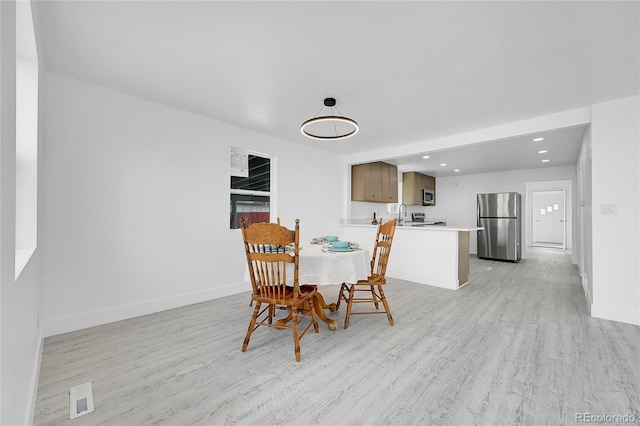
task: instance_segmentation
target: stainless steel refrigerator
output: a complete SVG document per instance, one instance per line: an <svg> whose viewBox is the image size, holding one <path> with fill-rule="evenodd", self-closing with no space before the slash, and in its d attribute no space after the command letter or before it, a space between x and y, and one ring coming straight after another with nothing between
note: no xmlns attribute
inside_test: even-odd
<svg viewBox="0 0 640 426"><path fill-rule="evenodd" d="M477 225L485 229L477 231L477 257L487 259L508 260L518 262L521 257L521 199L520 194L514 192L477 194Z"/></svg>

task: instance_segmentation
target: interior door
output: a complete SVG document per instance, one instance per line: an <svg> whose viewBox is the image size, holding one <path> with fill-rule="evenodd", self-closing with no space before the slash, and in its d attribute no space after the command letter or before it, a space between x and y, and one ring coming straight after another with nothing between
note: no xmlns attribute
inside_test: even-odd
<svg viewBox="0 0 640 426"><path fill-rule="evenodd" d="M564 249L566 245L566 241L565 237L566 233L565 195L563 190L556 190L554 191L537 191L532 193L533 197L533 214L534 218L533 227L533 245L538 246L560 248Z"/></svg>

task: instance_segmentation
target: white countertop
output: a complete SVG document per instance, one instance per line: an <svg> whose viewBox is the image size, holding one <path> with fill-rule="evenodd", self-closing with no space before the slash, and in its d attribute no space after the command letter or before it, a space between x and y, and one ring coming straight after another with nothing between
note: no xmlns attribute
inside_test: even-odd
<svg viewBox="0 0 640 426"><path fill-rule="evenodd" d="M387 276L395 278L433 286L455 290L462 288L469 281L468 272L469 241L470 232L480 229L474 226L447 226L433 225L423 227L397 226L393 241L393 249L387 268ZM362 246L371 249L374 243L377 226L370 224L371 220L356 219L351 221L343 221L338 234L346 241L357 241Z"/></svg>
<svg viewBox="0 0 640 426"><path fill-rule="evenodd" d="M398 224L395 231L401 230L402 231L408 230L415 231L440 231L438 232L447 231L472 231L483 230L483 227L471 226L465 226L445 225L447 226L439 225L411 226L414 222L405 222L402 226ZM340 226L347 227L377 227L377 225L362 223L341 223Z"/></svg>

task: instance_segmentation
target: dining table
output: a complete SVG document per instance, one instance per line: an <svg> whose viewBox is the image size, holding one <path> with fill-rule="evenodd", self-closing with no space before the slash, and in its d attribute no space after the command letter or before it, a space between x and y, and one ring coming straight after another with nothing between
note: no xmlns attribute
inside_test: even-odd
<svg viewBox="0 0 640 426"><path fill-rule="evenodd" d="M309 284L318 286L339 285L343 283L354 283L369 277L371 270L371 258L368 250L362 247L343 249L324 248L321 244L309 243L299 245L299 285ZM330 330L337 330L337 325L335 321L327 317L325 310L333 311L337 310L336 303L327 303L319 290L313 300L314 308L319 319L325 322ZM245 271L245 281L250 282L248 267ZM283 324L291 319L288 317L277 322Z"/></svg>
<svg viewBox="0 0 640 426"><path fill-rule="evenodd" d="M325 248L320 244L311 243L299 246L299 284L314 284L320 287L324 285L339 285L343 283L354 283L369 277L371 270L371 258L368 250L361 247L353 249L340 249ZM337 330L337 323L326 316L325 310L336 311L336 303L327 304L319 290L314 300L314 305L318 318L325 322L330 330Z"/></svg>

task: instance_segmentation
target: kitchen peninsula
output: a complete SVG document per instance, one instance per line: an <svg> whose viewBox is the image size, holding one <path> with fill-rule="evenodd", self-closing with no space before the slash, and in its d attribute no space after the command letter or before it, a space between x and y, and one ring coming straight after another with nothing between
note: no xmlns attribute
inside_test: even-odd
<svg viewBox="0 0 640 426"><path fill-rule="evenodd" d="M402 225L397 225L386 276L438 287L456 290L468 283L469 265L469 232L484 229L476 227L442 226L413 226L406 222ZM375 239L377 225L368 224L361 221L345 221L341 225L341 239L357 242L371 250Z"/></svg>

